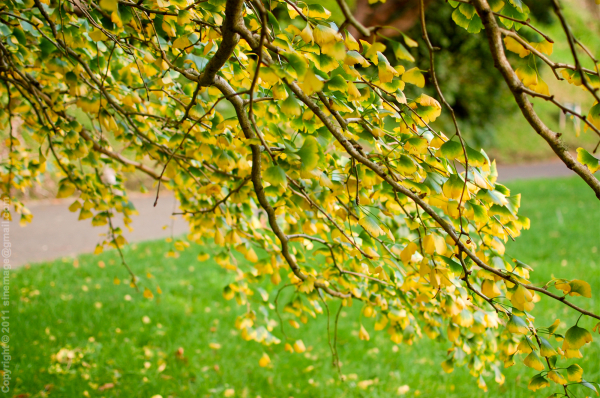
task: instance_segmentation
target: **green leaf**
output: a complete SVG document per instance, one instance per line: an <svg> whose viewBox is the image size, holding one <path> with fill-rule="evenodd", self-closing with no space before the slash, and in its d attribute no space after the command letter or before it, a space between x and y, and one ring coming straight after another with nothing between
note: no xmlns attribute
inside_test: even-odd
<svg viewBox="0 0 600 398"><path fill-rule="evenodd" d="M369 215L365 215L367 216L362 217L358 222L365 230L375 237L385 234L385 231L379 226L379 221Z"/></svg>
<svg viewBox="0 0 600 398"><path fill-rule="evenodd" d="M428 147L428 142L425 138L419 137L411 137L405 143L404 147L409 153L416 154L421 154L426 152Z"/></svg>
<svg viewBox="0 0 600 398"><path fill-rule="evenodd" d="M301 110L300 105L298 101L294 96L290 95L287 99L279 103L281 111L287 116L289 117L293 116L297 117L301 115Z"/></svg>
<svg viewBox="0 0 600 398"><path fill-rule="evenodd" d="M455 9L452 14L452 18L457 25L462 27L470 33L479 33L483 29L483 25L481 20L478 15L475 15L471 18L467 18L464 14L460 9Z"/></svg>
<svg viewBox="0 0 600 398"><path fill-rule="evenodd" d="M528 389L534 391L544 388L548 387L550 385L549 381L539 374L533 377L530 381L528 385Z"/></svg>
<svg viewBox="0 0 600 398"><path fill-rule="evenodd" d="M563 344L562 349L565 350L569 349L572 350L577 350L584 345L593 341L591 333L587 330L576 325L567 330Z"/></svg>
<svg viewBox="0 0 600 398"><path fill-rule="evenodd" d="M287 183L286 174L284 170L279 166L273 165L266 170L263 175L264 180L275 186L281 186L285 188L287 187Z"/></svg>
<svg viewBox="0 0 600 398"><path fill-rule="evenodd" d="M541 345L540 350L540 354L544 357L551 357L557 355L557 353L553 346L546 339L542 337L540 337Z"/></svg>
<svg viewBox="0 0 600 398"><path fill-rule="evenodd" d="M343 76L337 75L333 77L327 82L327 89L331 91L340 91L345 93L348 89L348 85L346 81L347 80L342 77Z"/></svg>
<svg viewBox="0 0 600 398"><path fill-rule="evenodd" d="M519 12L524 13L528 13L529 11L529 9L527 5L522 2L524 1L520 0L508 0Z"/></svg>
<svg viewBox="0 0 600 398"><path fill-rule="evenodd" d="M600 160L592 155L585 149L581 147L577 149L577 159L581 164L585 165L589 169L591 173L594 173L600 169Z"/></svg>
<svg viewBox="0 0 600 398"><path fill-rule="evenodd" d="M397 160L397 164L396 168L402 173L407 174L412 174L417 171L417 166L413 160L412 159L412 158L406 155L402 154Z"/></svg>
<svg viewBox="0 0 600 398"><path fill-rule="evenodd" d="M302 162L301 171L305 172L309 172L315 169L318 163L319 159L319 146L318 142L315 138L311 136L307 136L304 140L303 146L301 148L297 153L298 156L300 156Z"/></svg>
<svg viewBox="0 0 600 398"><path fill-rule="evenodd" d="M286 53L285 55L289 62L289 63L293 68L296 71L298 79L301 79L305 74L307 70L307 64L305 58L296 53Z"/></svg>
<svg viewBox="0 0 600 398"><path fill-rule="evenodd" d="M511 315L511 317L507 323L506 327L509 332L516 334L525 334L529 333L529 329L523 319L517 316L513 315Z"/></svg>
<svg viewBox="0 0 600 398"><path fill-rule="evenodd" d="M567 367L567 376L569 381L578 382L582 380L583 370L578 364L574 364Z"/></svg>
<svg viewBox="0 0 600 398"><path fill-rule="evenodd" d="M59 198L63 198L71 196L75 191L76 189L75 185L72 183L67 179L63 179L59 184L59 187L58 192L56 197Z"/></svg>
<svg viewBox="0 0 600 398"><path fill-rule="evenodd" d="M580 383L582 385L590 389L596 393L596 395L599 395L597 390L595 386L589 382L586 381L582 379Z"/></svg>
<svg viewBox="0 0 600 398"><path fill-rule="evenodd" d="M487 164L489 162L486 158L481 152L477 151L472 148L468 146L466 148L467 156L469 161L469 165L477 167L481 167Z"/></svg>
<svg viewBox="0 0 600 398"><path fill-rule="evenodd" d="M440 147L440 151L443 157L449 160L453 160L459 157L464 159L462 146L459 142L450 140L446 142Z"/></svg>

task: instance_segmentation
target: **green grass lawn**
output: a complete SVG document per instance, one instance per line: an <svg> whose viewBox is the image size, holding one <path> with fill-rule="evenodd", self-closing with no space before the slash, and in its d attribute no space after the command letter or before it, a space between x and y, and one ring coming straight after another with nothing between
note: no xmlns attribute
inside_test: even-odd
<svg viewBox="0 0 600 398"><path fill-rule="evenodd" d="M225 301L221 288L234 277L211 261L200 263L195 259L201 247L193 246L176 259L163 257L171 244L160 241L134 245L124 251L128 262L145 285L161 287L163 293L149 300L125 283L128 275L113 251L98 256L82 255L75 264L73 259L35 265L13 272L13 301L11 327L13 394L31 397L154 397L224 397L234 392L234 397L396 397L400 386L410 386L405 396L438 397L479 397L483 394L465 368L458 368L446 375L439 366L449 343L425 339L412 346L394 346L383 332L371 332L371 341L358 340L358 305L342 312L339 335L339 353L347 380L343 383L332 366L324 316L296 330L286 324L288 337L295 339L302 338L308 349L304 354L287 354L281 345L267 347L244 341L238 336L234 324L236 315L241 312L234 301ZM523 194L521 213L531 217L533 228L507 247L510 253L536 268L532 281L539 283L550 275L583 278L592 285L594 299L574 298L575 302L600 313L599 291L600 204L589 189L578 178L509 183L510 188ZM506 370L507 382L500 387L488 376L489 397L514 397L549 396L549 389L533 393L525 388L534 371L518 363ZM586 380L600 381L600 336L585 349L586 359L581 362ZM542 300L534 310L541 320L559 318L572 324L578 315L548 300ZM265 369L258 367L259 359L265 352L271 357L271 365ZM579 324L591 329L593 321L584 318ZM65 355L75 355L69 365ZM175 354L181 346L183 355ZM114 285L115 277L123 282Z"/></svg>

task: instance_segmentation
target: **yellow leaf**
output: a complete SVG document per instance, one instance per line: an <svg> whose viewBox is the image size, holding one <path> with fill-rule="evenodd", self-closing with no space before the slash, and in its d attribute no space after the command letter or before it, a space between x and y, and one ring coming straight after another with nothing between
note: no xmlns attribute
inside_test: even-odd
<svg viewBox="0 0 600 398"><path fill-rule="evenodd" d="M540 78L542 77L538 77L538 82L539 83L530 85L529 88L538 93L543 95L550 96L549 88L547 84Z"/></svg>
<svg viewBox="0 0 600 398"><path fill-rule="evenodd" d="M98 41L103 41L108 39L108 38L101 30L93 28L95 29L90 33L89 32L89 37L93 40L97 42Z"/></svg>
<svg viewBox="0 0 600 398"><path fill-rule="evenodd" d="M545 369L544 365L536 351L532 351L524 360L524 364L527 366L532 368L538 371L541 371Z"/></svg>
<svg viewBox="0 0 600 398"><path fill-rule="evenodd" d="M305 28L300 32L300 36L304 42L312 44L314 41L314 37L312 28L311 28L309 23L307 23Z"/></svg>
<svg viewBox="0 0 600 398"><path fill-rule="evenodd" d="M151 290L147 288L146 287L143 294L144 298L148 299L152 299L154 296Z"/></svg>
<svg viewBox="0 0 600 398"><path fill-rule="evenodd" d="M311 95L316 92L321 91L323 88L324 84L315 74L311 67L306 72L303 82L300 84L306 95Z"/></svg>
<svg viewBox="0 0 600 398"><path fill-rule="evenodd" d="M296 353L303 353L306 349L304 344L302 340L298 340L293 344L293 348Z"/></svg>
<svg viewBox="0 0 600 398"><path fill-rule="evenodd" d="M349 51L350 50L359 51L360 48L358 43L354 37L349 33L347 33L345 41L345 44Z"/></svg>
<svg viewBox="0 0 600 398"><path fill-rule="evenodd" d="M263 354L259 361L259 366L261 367L265 367L269 365L271 361L269 356L265 353L263 353Z"/></svg>
<svg viewBox="0 0 600 398"><path fill-rule="evenodd" d="M246 252L245 256L246 260L250 261L250 262L254 263L258 261L258 257L255 251L251 248Z"/></svg>
<svg viewBox="0 0 600 398"><path fill-rule="evenodd" d="M428 235L423 238L423 249L425 253L430 254L430 255L435 253L435 240L433 235Z"/></svg>
<svg viewBox="0 0 600 398"><path fill-rule="evenodd" d="M101 0L99 3L100 7L107 11L112 12L110 13L117 11L118 9L118 1L116 0Z"/></svg>
<svg viewBox="0 0 600 398"><path fill-rule="evenodd" d="M417 246L414 242L410 242L402 251L400 256L402 261L405 263L409 263L413 255L417 250Z"/></svg>
<svg viewBox="0 0 600 398"><path fill-rule="evenodd" d="M424 87L425 83L425 79L423 75L420 70L416 67L406 71L402 76L402 80L407 83L409 83L421 88Z"/></svg>
<svg viewBox="0 0 600 398"><path fill-rule="evenodd" d="M495 282L490 280L484 280L482 284L482 293L486 296L491 299L497 297L501 295L501 292L499 288Z"/></svg>
<svg viewBox="0 0 600 398"><path fill-rule="evenodd" d="M287 8L290 19L293 19L299 15L300 15L292 5L288 4L287 3Z"/></svg>
<svg viewBox="0 0 600 398"><path fill-rule="evenodd" d="M362 324L361 325L359 333L359 339L367 341L371 339L370 338L369 334Z"/></svg>
<svg viewBox="0 0 600 398"><path fill-rule="evenodd" d="M529 87L533 85L538 85L538 78L537 74L534 69L529 66L524 66L526 67L519 68L515 71L518 78L522 81L525 86Z"/></svg>
<svg viewBox="0 0 600 398"><path fill-rule="evenodd" d="M191 45L191 43L188 38L187 36L181 36L176 39L175 39L173 43L173 47L177 49L182 49Z"/></svg>
<svg viewBox="0 0 600 398"><path fill-rule="evenodd" d="M504 38L504 42L507 50L516 53L522 58L530 54L530 51L515 39L511 37L508 36Z"/></svg>
<svg viewBox="0 0 600 398"><path fill-rule="evenodd" d="M539 51L548 55L551 55L553 51L553 43L547 42L549 41L544 40L544 41L537 43L530 43L531 45Z"/></svg>
<svg viewBox="0 0 600 398"><path fill-rule="evenodd" d="M519 284L516 289L511 298L511 302L518 310L523 311L529 311L534 308L533 298L533 294L526 288Z"/></svg>

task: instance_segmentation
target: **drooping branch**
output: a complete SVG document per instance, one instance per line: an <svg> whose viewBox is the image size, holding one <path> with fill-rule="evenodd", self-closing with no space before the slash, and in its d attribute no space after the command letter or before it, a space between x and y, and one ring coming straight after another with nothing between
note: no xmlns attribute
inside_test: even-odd
<svg viewBox="0 0 600 398"><path fill-rule="evenodd" d="M581 164L570 154L566 145L561 138L561 134L555 132L548 128L536 113L524 90L524 86L517 76L509 62L504 51L502 40L502 32L489 5L486 0L473 0L472 3L476 9L478 14L482 20L496 68L500 71L514 97L516 102L525 118L534 129L548 144L565 165L579 175L593 190L600 200L600 182L586 166Z"/></svg>

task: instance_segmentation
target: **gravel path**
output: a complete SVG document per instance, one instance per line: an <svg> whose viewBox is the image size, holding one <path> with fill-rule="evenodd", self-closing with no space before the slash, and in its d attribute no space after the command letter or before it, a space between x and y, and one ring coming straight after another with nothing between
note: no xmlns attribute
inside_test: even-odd
<svg viewBox="0 0 600 398"><path fill-rule="evenodd" d="M66 257L93 251L97 243L102 240L101 234L107 233L106 227L92 227L89 220L77 221L78 213L72 213L67 209L72 200L45 200L31 203L28 206L34 215L33 222L25 227L20 227L17 222L13 222L10 228L10 238L12 245L11 263L15 266ZM174 196L161 196L157 206L153 208L154 195L134 195L132 200L140 215L133 217L133 232L125 231L124 236L131 242L162 238L185 233L188 227L181 218L172 218L171 214L176 206ZM499 181L503 182L518 179L557 177L574 175L562 162L546 162L526 165L498 166Z"/></svg>

